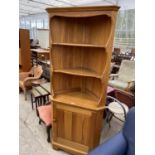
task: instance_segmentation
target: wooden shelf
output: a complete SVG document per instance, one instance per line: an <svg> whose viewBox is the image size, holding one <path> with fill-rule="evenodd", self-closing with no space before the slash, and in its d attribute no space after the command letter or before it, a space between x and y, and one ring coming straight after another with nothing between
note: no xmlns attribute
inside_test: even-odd
<svg viewBox="0 0 155 155"><path fill-rule="evenodd" d="M55 95L55 97L51 99L54 101L70 105L79 107L89 109L95 110L94 109L98 110L98 109L102 110L100 109L104 107L97 107L97 104L99 99L93 95L86 93L84 93L80 91L71 91L73 92L62 93L64 94Z"/></svg>
<svg viewBox="0 0 155 155"><path fill-rule="evenodd" d="M95 72L88 69L78 68L73 68L71 69L58 69L53 71L53 72L62 73L68 74L71 75L75 75L89 77L93 77L101 79L102 77Z"/></svg>
<svg viewBox="0 0 155 155"><path fill-rule="evenodd" d="M88 44L83 44L69 43L52 43L52 45L61 46L68 46L81 47L86 47L99 48L106 48L106 47L102 45Z"/></svg>

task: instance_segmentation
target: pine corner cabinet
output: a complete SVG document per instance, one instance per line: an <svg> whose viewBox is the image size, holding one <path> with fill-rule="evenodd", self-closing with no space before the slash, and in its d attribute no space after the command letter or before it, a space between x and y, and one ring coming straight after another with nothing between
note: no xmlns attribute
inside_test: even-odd
<svg viewBox="0 0 155 155"><path fill-rule="evenodd" d="M116 6L99 6L97 7L85 7L63 8L48 8L46 9L49 15L50 41L51 72L52 103L53 111L52 145L56 149L61 149L75 155L86 155L91 150L99 144L103 118L103 111L106 99L106 94L108 78L110 66L114 34L117 13L120 7Z"/></svg>

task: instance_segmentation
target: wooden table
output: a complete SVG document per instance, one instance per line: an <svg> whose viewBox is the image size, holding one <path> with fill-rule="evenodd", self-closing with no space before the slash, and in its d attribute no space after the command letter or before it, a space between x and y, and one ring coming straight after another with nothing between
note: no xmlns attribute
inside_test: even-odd
<svg viewBox="0 0 155 155"><path fill-rule="evenodd" d="M41 49L31 49L32 52L37 52L35 53L42 54L49 53L49 50L47 49L43 49L39 48Z"/></svg>
<svg viewBox="0 0 155 155"><path fill-rule="evenodd" d="M48 49L31 49L32 55L32 59L35 59L36 63L38 60L38 58L44 60L49 60L49 53L50 53Z"/></svg>

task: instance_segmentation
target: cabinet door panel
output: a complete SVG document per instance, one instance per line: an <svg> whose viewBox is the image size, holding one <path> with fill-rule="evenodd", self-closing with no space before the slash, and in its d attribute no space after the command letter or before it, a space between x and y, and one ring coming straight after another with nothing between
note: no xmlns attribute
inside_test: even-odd
<svg viewBox="0 0 155 155"><path fill-rule="evenodd" d="M56 104L55 108L56 114L56 125L57 129L52 131L58 132L57 133L57 138L61 138L74 142L79 143L83 145L90 146L92 145L93 141L92 141L94 133L94 128L93 126L95 118L95 114L93 112L75 107L71 107L59 104Z"/></svg>
<svg viewBox="0 0 155 155"><path fill-rule="evenodd" d="M64 111L60 109L56 109L56 117L57 131L57 137L61 137L64 138Z"/></svg>
<svg viewBox="0 0 155 155"><path fill-rule="evenodd" d="M81 143L82 139L82 134L83 136L82 131L83 133L83 128L84 116L82 115L78 115L77 113L73 113L73 130L74 134L73 135L73 139L72 140L76 142Z"/></svg>
<svg viewBox="0 0 155 155"><path fill-rule="evenodd" d="M68 111L64 111L64 138L68 140L71 140L72 142L72 112Z"/></svg>

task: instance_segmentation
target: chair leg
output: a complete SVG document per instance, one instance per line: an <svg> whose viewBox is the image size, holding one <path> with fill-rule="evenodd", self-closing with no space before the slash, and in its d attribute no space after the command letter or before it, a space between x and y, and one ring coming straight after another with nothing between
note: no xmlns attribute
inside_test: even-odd
<svg viewBox="0 0 155 155"><path fill-rule="evenodd" d="M31 92L31 99L32 109L33 111L33 96Z"/></svg>
<svg viewBox="0 0 155 155"><path fill-rule="evenodd" d="M46 100L45 102L45 96L43 96L42 99L42 105L45 105Z"/></svg>
<svg viewBox="0 0 155 155"><path fill-rule="evenodd" d="M108 119L109 128L111 127L111 123L110 125L112 119L114 115L114 114L110 112L110 115Z"/></svg>
<svg viewBox="0 0 155 155"><path fill-rule="evenodd" d="M39 124L41 124L41 122L42 122L40 118L39 119Z"/></svg>
<svg viewBox="0 0 155 155"><path fill-rule="evenodd" d="M26 89L22 90L24 91L25 100L27 100L27 94Z"/></svg>
<svg viewBox="0 0 155 155"><path fill-rule="evenodd" d="M112 119L113 115L113 113L108 110L107 109L106 114L105 122L108 124L109 128L111 127L110 123Z"/></svg>
<svg viewBox="0 0 155 155"><path fill-rule="evenodd" d="M50 142L51 141L50 138L50 133L51 125L49 125L46 127L47 135L47 141Z"/></svg>
<svg viewBox="0 0 155 155"><path fill-rule="evenodd" d="M35 98L36 111L36 114L39 118L39 113L37 109L37 108L39 105L39 98Z"/></svg>

